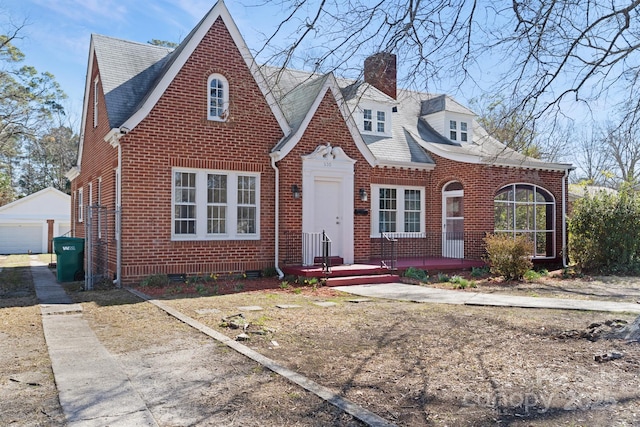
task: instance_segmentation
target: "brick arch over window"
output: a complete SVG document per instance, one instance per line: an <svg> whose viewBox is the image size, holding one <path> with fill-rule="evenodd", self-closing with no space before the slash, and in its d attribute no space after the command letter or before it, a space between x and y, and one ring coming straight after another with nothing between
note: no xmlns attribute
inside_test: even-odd
<svg viewBox="0 0 640 427"><path fill-rule="evenodd" d="M544 188L537 185L525 183L514 183L502 187L496 194L494 200L494 233L505 233L515 236L524 235L531 239L534 244L534 258L555 258L555 236L556 232L555 217L555 200L552 194Z"/></svg>
<svg viewBox="0 0 640 427"><path fill-rule="evenodd" d="M220 74L213 74L208 77L207 86L208 94L207 98L208 114L208 119L214 121L226 121L229 116L229 85L227 79Z"/></svg>

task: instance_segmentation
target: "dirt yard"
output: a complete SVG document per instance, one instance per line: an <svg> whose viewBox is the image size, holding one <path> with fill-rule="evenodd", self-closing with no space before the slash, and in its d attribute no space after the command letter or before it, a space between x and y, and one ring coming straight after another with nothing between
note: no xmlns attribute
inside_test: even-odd
<svg viewBox="0 0 640 427"><path fill-rule="evenodd" d="M165 289L159 298L197 320L233 338L243 331L225 326L221 319L241 313L249 324L247 346L304 375L399 426L423 426L427 425L626 426L640 425L640 344L607 339L589 340L581 333L598 321L600 331L607 331L606 320L633 321L632 315L550 310L456 306L387 301L350 302L354 297L323 287L280 288L278 281L238 279L226 285L221 282L213 290L202 287L188 295L186 286ZM82 303L85 316L102 342L120 362L161 426L195 425L352 426L363 425L323 401L176 320L124 290L79 292L70 287L72 297ZM0 425L61 425L63 418L57 401L37 307L32 299L3 290L0 305L1 335L0 360L9 361L0 366ZM485 280L459 292L477 291L515 293L520 295L604 299L634 302L640 299L640 281L622 278L562 280L544 277L535 283L511 285ZM261 306L261 311L240 310L244 306ZM8 272L16 269L6 268L0 274L0 284ZM333 302L334 306L320 307L317 302ZM278 309L277 305L295 305L300 307ZM430 286L452 286L448 283L434 283Z"/></svg>

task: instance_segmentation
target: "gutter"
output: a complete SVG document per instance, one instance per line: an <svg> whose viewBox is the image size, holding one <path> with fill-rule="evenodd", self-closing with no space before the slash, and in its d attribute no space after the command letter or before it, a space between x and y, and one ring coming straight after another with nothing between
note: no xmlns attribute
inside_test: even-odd
<svg viewBox="0 0 640 427"><path fill-rule="evenodd" d="M275 195L274 230L275 234L274 239L274 266L280 280L284 278L284 274L279 267L279 170L276 164L276 157L275 153L271 153L271 166L275 172Z"/></svg>

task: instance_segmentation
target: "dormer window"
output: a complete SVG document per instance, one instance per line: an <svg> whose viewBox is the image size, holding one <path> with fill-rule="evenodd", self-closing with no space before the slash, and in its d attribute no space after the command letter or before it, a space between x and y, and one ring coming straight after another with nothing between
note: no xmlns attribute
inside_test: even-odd
<svg viewBox="0 0 640 427"><path fill-rule="evenodd" d="M377 132L385 133L385 112L383 111L377 111Z"/></svg>
<svg viewBox="0 0 640 427"><path fill-rule="evenodd" d="M450 134L449 139L453 141L458 141L458 133L459 135L459 140L463 142L468 142L468 126L467 122L453 120L449 120L449 130Z"/></svg>
<svg viewBox="0 0 640 427"><path fill-rule="evenodd" d="M364 131L371 132L372 130L372 110L368 109L364 109L363 111L364 125Z"/></svg>
<svg viewBox="0 0 640 427"><path fill-rule="evenodd" d="M221 75L217 74L212 74L208 80L208 119L215 121L226 121L229 114L228 110L229 104L229 89L227 80Z"/></svg>
<svg viewBox="0 0 640 427"><path fill-rule="evenodd" d="M380 109L368 108L362 108L362 120L361 124L363 133L382 134L388 135L390 131L390 126L389 124L391 108L389 108L387 112L386 106L379 106Z"/></svg>

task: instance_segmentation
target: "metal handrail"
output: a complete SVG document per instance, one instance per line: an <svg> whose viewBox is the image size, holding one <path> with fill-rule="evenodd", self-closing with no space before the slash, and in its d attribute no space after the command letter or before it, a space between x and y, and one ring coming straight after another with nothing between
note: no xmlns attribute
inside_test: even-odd
<svg viewBox="0 0 640 427"><path fill-rule="evenodd" d="M397 270L397 238L385 233L381 233L381 240L380 238L381 246L381 262L381 267L391 270Z"/></svg>

